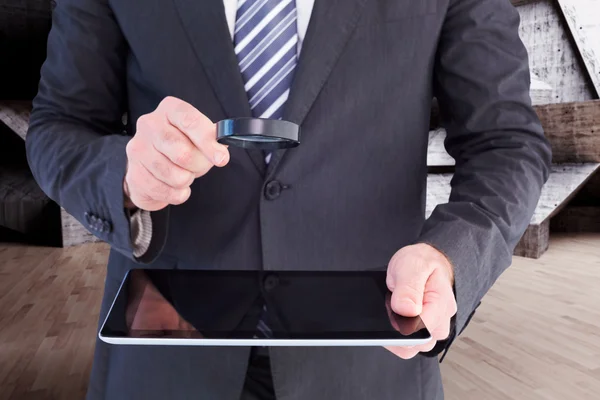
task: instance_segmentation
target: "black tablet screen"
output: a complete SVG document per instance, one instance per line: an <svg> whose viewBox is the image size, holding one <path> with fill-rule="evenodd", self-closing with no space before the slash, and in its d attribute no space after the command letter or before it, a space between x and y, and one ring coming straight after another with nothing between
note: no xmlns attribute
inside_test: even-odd
<svg viewBox="0 0 600 400"><path fill-rule="evenodd" d="M172 270L132 270L126 277L101 332L103 337L121 337L249 339L266 336L273 339L427 339L430 335L419 317L411 318L402 317L392 312L389 305L390 295L385 283L386 271L354 272L308 272Z"/></svg>

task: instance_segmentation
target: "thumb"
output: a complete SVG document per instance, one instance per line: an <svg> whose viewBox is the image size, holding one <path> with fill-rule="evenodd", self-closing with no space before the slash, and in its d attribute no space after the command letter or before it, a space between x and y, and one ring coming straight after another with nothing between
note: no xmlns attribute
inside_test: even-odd
<svg viewBox="0 0 600 400"><path fill-rule="evenodd" d="M394 277L390 277L394 284L392 290L391 306L393 311L401 316L410 317L419 316L422 312L425 287L429 277L426 269L413 266L403 265L399 265L390 272Z"/></svg>

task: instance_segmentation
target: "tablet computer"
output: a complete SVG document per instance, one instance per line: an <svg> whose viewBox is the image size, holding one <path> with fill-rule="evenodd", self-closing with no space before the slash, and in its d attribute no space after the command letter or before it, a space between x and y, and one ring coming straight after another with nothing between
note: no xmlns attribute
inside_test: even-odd
<svg viewBox="0 0 600 400"><path fill-rule="evenodd" d="M100 339L108 343L122 345L256 346L413 346L428 343L432 338L419 316L409 318L395 314L390 307L391 294L386 287L386 271L348 272L297 271L239 271L135 269L127 273L99 333Z"/></svg>

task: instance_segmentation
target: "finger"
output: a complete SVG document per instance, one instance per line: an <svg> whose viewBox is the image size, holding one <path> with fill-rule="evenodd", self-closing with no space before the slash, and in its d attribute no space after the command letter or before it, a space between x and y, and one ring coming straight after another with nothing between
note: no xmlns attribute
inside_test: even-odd
<svg viewBox="0 0 600 400"><path fill-rule="evenodd" d="M177 165L199 176L207 172L213 165L193 143L182 133L167 122L164 117L161 117L155 114L148 114L140 117L137 121L137 130L136 134L132 140L130 140L126 148L129 161L139 159L146 153L154 150L164 155Z"/></svg>
<svg viewBox="0 0 600 400"><path fill-rule="evenodd" d="M406 264L398 265L388 270L388 274L392 274L392 278L388 280L393 282L393 292L391 301L392 309L396 313L406 317L414 317L420 315L422 311L423 297L426 282L429 276L429 271L416 264Z"/></svg>
<svg viewBox="0 0 600 400"><path fill-rule="evenodd" d="M139 185L146 185L153 180L148 177L149 173L145 172L144 167L140 164L131 160L129 160L128 169L125 181L129 189L129 199L137 208L148 211L155 211L160 210L168 206L168 203L163 201L158 201L151 198L144 192L139 189Z"/></svg>
<svg viewBox="0 0 600 400"><path fill-rule="evenodd" d="M155 206L163 205L160 209L166 204L178 205L184 203L189 198L191 191L189 187L182 189L176 189L169 186L157 179L140 163L133 162L130 166L128 182L131 192L131 200L142 209L147 209L140 206L140 204L146 205L151 207ZM149 209L147 211L154 211Z"/></svg>
<svg viewBox="0 0 600 400"><path fill-rule="evenodd" d="M190 186L196 177L194 173L178 166L163 154L157 151L145 152L139 160L154 177L167 185L176 189L183 189Z"/></svg>
<svg viewBox="0 0 600 400"><path fill-rule="evenodd" d="M160 134L155 136L153 141L153 145L156 150L168 158L171 162L184 169L193 173L195 177L204 176L214 165L213 161L209 159L184 135L176 129L172 127L166 127Z"/></svg>
<svg viewBox="0 0 600 400"><path fill-rule="evenodd" d="M181 100L168 98L166 115L170 124L178 129L187 136L196 147L204 154L206 158L212 161L214 166L222 166L226 165L229 159L229 152L226 146L219 144L216 140L216 125L207 117L191 105Z"/></svg>
<svg viewBox="0 0 600 400"><path fill-rule="evenodd" d="M444 340L449 336L450 330L450 321L453 315L450 312L455 301L451 286L450 286L446 277L442 274L440 270L435 270L427 283L427 288L424 295L423 308L421 315L423 321L435 340Z"/></svg>
<svg viewBox="0 0 600 400"><path fill-rule="evenodd" d="M410 347L390 346L385 346L386 349L394 354L399 357L406 360L410 359L415 357L419 352L415 347Z"/></svg>
<svg viewBox="0 0 600 400"><path fill-rule="evenodd" d="M391 325L395 329L403 335L408 336L416 332L418 329L421 322L419 318L403 317L393 312L391 308L391 295L388 293L386 296L385 306Z"/></svg>
<svg viewBox="0 0 600 400"><path fill-rule="evenodd" d="M414 347L420 353L424 353L429 352L432 350L433 350L437 343L437 340L431 339L428 343Z"/></svg>
<svg viewBox="0 0 600 400"><path fill-rule="evenodd" d="M425 353L429 352L435 348L437 341L435 340L431 340L427 343L422 345L416 346L385 346L385 348L393 353L398 356L404 359L409 359L415 356L420 353Z"/></svg>

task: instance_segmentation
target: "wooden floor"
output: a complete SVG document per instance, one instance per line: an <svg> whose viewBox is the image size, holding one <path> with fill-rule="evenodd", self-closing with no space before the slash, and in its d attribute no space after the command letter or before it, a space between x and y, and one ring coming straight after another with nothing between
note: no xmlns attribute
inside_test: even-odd
<svg viewBox="0 0 600 400"><path fill-rule="evenodd" d="M64 250L4 244L0 244L0 400L33 400L41 399L63 400L80 399L84 397L91 365L99 308L101 299L108 248L105 244L87 245Z"/></svg>
<svg viewBox="0 0 600 400"><path fill-rule="evenodd" d="M596 400L600 396L600 234L552 237L550 250L539 260L515 258L514 264L487 296L470 327L456 343L442 367L446 389L446 398L450 400ZM108 246L101 244L91 244L64 250L0 244L0 400L52 399L61 400L81 399L84 395L90 368Z"/></svg>
<svg viewBox="0 0 600 400"><path fill-rule="evenodd" d="M539 260L515 258L513 265L500 279L490 292L463 336L456 343L442 366L447 396L451 400L600 400L600 234L580 235L551 237L550 248Z"/></svg>

